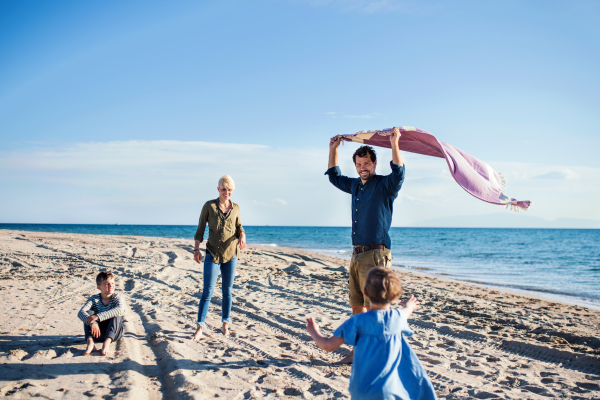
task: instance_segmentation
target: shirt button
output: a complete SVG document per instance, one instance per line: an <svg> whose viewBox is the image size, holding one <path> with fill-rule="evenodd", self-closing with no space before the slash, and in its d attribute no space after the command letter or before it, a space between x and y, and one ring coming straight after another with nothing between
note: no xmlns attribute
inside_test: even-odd
<svg viewBox="0 0 600 400"><path fill-rule="evenodd" d="M355 210L358 211L358 209Z"/></svg>
<svg viewBox="0 0 600 400"><path fill-rule="evenodd" d="M357 198L357 201L361 199Z"/></svg>

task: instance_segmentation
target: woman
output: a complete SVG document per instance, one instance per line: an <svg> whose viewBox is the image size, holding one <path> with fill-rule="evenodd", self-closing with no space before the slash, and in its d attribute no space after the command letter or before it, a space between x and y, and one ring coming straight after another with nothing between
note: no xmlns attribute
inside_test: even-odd
<svg viewBox="0 0 600 400"><path fill-rule="evenodd" d="M222 279L222 331L227 337L230 333L229 328L231 321L230 315L232 302L232 289L238 257L238 242L240 250L245 248L245 233L241 223L239 206L231 201L230 198L235 187L233 179L226 174L219 180L218 187L219 197L204 204L200 215L199 224L195 235L194 258L197 263L201 263L202 257L198 247L204 239L204 233L207 222L209 229L209 233L204 264L203 290L199 305L197 327L196 333L189 338L196 341L202 337L205 326L205 321L211 299L216 283L220 268Z"/></svg>

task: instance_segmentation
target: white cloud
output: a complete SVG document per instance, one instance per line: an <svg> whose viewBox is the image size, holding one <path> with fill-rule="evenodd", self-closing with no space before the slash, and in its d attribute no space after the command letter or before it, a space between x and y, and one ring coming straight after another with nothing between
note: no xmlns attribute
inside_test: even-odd
<svg viewBox="0 0 600 400"><path fill-rule="evenodd" d="M239 156L246 156L269 150L268 146L261 145L231 144L212 142L151 141L116 141L101 143L79 143L65 148L31 151L26 158L20 153L3 153L0 165L32 170L40 169L49 170L109 170L125 168L137 168L151 166L165 166L169 167L192 164L197 165L212 164L221 160L224 154L230 152ZM235 161L234 157L229 161Z"/></svg>
<svg viewBox="0 0 600 400"><path fill-rule="evenodd" d="M373 118L373 116L369 114L364 114L366 115L343 115L343 118L362 119L369 119Z"/></svg>
<svg viewBox="0 0 600 400"><path fill-rule="evenodd" d="M333 115L331 116L337 115L337 112L329 111L331 112L326 112L323 114L328 115Z"/></svg>
<svg viewBox="0 0 600 400"><path fill-rule="evenodd" d="M251 225L326 225L347 226L350 221L350 196L332 187L324 173L327 168L328 146L297 148L274 148L270 146L201 142L153 141L125 141L100 143L82 143L60 148L0 152L0 185L4 189L0 204L0 220L8 222L91 223L146 223L185 224L194 223L203 203L217 197L217 181L223 174L231 174L237 185L232 199L242 206L243 223ZM527 213L550 220L561 218L600 219L600 169L575 166L493 162L488 163L497 171L502 171L508 182L507 194L520 200L532 200L535 206ZM449 172L445 160L403 152L406 165L406 180L394 207L394 226L402 225L421 220L457 215L474 215L501 212L501 207L488 204L473 198L455 183ZM342 173L352 177L356 175L351 156L358 144L346 143L338 152ZM389 174L391 154L389 149L378 148L378 174ZM558 179L550 179L558 171Z"/></svg>
<svg viewBox="0 0 600 400"><path fill-rule="evenodd" d="M533 178L536 179L545 179L562 180L566 180L579 179L579 175L578 175L572 171L567 169L568 170L557 171L553 171L542 174L535 177Z"/></svg>

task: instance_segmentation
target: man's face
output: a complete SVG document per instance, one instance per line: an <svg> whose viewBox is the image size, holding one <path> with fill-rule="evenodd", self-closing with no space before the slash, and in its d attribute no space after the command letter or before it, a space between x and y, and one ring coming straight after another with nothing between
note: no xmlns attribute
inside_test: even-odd
<svg viewBox="0 0 600 400"><path fill-rule="evenodd" d="M101 282L97 287L105 297L107 295L111 295L114 293L115 287L114 279L110 276L109 278Z"/></svg>
<svg viewBox="0 0 600 400"><path fill-rule="evenodd" d="M367 181L371 176L375 175L376 161L372 162L370 157L367 155L366 157L362 157L356 156L355 159L355 166L358 174L363 182Z"/></svg>

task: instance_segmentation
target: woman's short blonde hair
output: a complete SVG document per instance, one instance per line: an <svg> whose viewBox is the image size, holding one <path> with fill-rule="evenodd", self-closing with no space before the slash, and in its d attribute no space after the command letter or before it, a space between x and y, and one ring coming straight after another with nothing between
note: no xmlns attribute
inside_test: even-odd
<svg viewBox="0 0 600 400"><path fill-rule="evenodd" d="M225 176L221 177L218 183L218 188L227 188L233 190L235 189L235 184L231 176L227 175L223 175Z"/></svg>

